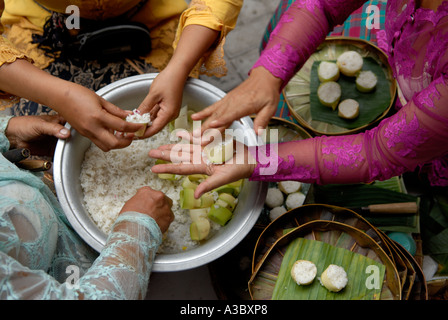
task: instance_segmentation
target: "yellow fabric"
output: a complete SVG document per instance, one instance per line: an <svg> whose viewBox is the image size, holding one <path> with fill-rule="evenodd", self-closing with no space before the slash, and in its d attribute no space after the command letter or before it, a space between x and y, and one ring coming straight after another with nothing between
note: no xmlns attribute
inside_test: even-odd
<svg viewBox="0 0 448 320"><path fill-rule="evenodd" d="M192 0L188 9L183 12L180 18L175 40L173 46L175 49L181 34L184 28L189 25L201 25L220 32L220 37L216 44L198 63L194 69L189 75L196 78L199 74L204 74L211 76L221 77L227 74L226 64L224 58L224 49L225 39L228 33L235 28L240 10L243 4L243 0Z"/></svg>
<svg viewBox="0 0 448 320"><path fill-rule="evenodd" d="M121 15L140 2L140 0L69 0L40 0L41 7L32 0L4 0L5 7L1 18L1 22L4 28L4 34L15 46L23 51L34 60L34 64L41 69L46 68L54 60L46 55L31 41L33 34L42 32L44 24L51 14L41 6L60 12L65 12L67 5L73 4L79 7L80 15L84 18L101 20ZM145 23L151 30L152 44L154 49L145 59L156 68L163 69L171 56L173 50L171 45L174 40L175 32L179 16L187 7L185 0L149 0L131 20ZM0 62L2 57L0 51Z"/></svg>
<svg viewBox="0 0 448 320"><path fill-rule="evenodd" d="M216 46L211 49L197 65L191 76L197 77L200 73L220 77L226 74L227 70L225 65L223 48L226 35L235 27L238 15L243 4L243 0L192 0L188 7L185 0L149 0L131 20L143 23L150 28L153 48L149 55L145 57L146 61L161 71L168 63L182 31L187 26L193 24L199 24L220 32L221 34ZM50 16L50 12L41 7L64 13L66 7L71 4L78 5L82 17L92 19L103 19L121 15L141 0L38 0L42 7L32 0L0 0L1 28L3 34L8 40L3 39L0 43L0 66L20 58L26 58L43 70L54 60L46 55L32 41L32 34L42 33L44 24ZM6 94L0 96L0 100L8 96L9 103L0 103L0 110L4 109L5 105L12 105L14 97Z"/></svg>
<svg viewBox="0 0 448 320"><path fill-rule="evenodd" d="M9 40L1 36L0 37L0 67L6 63L11 63L19 59L26 59L31 62L33 61L19 50L15 48ZM0 91L0 111L12 106L12 105L18 101L18 97L15 96L2 91Z"/></svg>
<svg viewBox="0 0 448 320"><path fill-rule="evenodd" d="M76 5L80 10L80 14L83 18L97 20L110 18L124 13L136 6L141 0L129 0L125 1L119 0L98 0L94 1L78 0L37 0L37 2L49 10L59 12L65 12L67 7L70 5Z"/></svg>

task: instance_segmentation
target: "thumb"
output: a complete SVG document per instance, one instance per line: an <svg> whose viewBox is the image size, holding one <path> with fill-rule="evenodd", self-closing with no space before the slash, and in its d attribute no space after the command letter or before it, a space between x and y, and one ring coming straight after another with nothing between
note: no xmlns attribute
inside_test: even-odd
<svg viewBox="0 0 448 320"><path fill-rule="evenodd" d="M67 139L70 135L70 130L58 123L44 122L43 125L40 130L41 134L52 136L53 136L59 139Z"/></svg>
<svg viewBox="0 0 448 320"><path fill-rule="evenodd" d="M154 95L150 93L144 98L144 99L139 106L138 109L142 114L150 112L153 108L158 102L159 98Z"/></svg>
<svg viewBox="0 0 448 320"><path fill-rule="evenodd" d="M57 129L58 129L58 131L54 136L58 138L59 139L67 139L70 135L70 130L63 126L59 125Z"/></svg>

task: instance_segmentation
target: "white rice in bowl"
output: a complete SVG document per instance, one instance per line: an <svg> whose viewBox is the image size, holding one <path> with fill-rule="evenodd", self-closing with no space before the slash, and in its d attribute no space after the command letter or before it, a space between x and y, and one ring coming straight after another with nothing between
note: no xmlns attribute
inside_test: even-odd
<svg viewBox="0 0 448 320"><path fill-rule="evenodd" d="M108 234L125 202L135 195L136 191L143 186L148 186L163 193L173 200L172 210L175 217L164 237L159 253L179 253L198 246L199 242L191 240L189 231L191 220L187 211L181 208L179 202L181 186L181 181L172 181L158 178L157 174L152 173L150 169L154 165L156 160L148 156L149 150L157 148L162 145L173 143L170 139L170 134L167 127L149 139L139 140L134 140L130 146L126 148L104 152L92 143L86 153L81 169L80 179L84 197L84 205L93 220L104 233ZM221 226L211 221L212 228L209 237L213 235Z"/></svg>

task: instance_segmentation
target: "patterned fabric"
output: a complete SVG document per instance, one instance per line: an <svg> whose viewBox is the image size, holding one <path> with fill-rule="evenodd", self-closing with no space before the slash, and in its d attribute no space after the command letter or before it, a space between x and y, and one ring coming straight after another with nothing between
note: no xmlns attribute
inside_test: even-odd
<svg viewBox="0 0 448 320"><path fill-rule="evenodd" d="M383 2L376 0L370 0L363 5L363 6L352 13L343 24L335 26L332 32L330 32L328 36L341 36L358 38L369 41L377 45L377 32L384 29L385 17L385 10L386 6ZM273 16L267 26L260 45L260 52L265 48L271 34L283 14L295 0L281 0ZM286 100L282 93L275 116L297 123L298 123L289 111ZM367 10L371 6L377 6L379 16L375 16L375 21L379 21L379 28L368 28L366 23L368 18L372 19L374 12Z"/></svg>

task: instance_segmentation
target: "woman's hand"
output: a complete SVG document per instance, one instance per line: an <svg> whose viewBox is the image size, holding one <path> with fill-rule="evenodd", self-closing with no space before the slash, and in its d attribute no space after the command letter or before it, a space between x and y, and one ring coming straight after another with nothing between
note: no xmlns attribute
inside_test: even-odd
<svg viewBox="0 0 448 320"><path fill-rule="evenodd" d="M256 162L245 145L238 142L234 144L235 153L232 159L223 164L212 164L203 158L203 147L197 144L181 144L165 145L153 150L148 153L150 157L170 162L172 163L154 165L151 169L153 173L169 173L182 175L199 174L207 174L209 177L199 184L195 191L195 198L198 198L205 193L221 186L241 179L250 177L256 166Z"/></svg>
<svg viewBox="0 0 448 320"><path fill-rule="evenodd" d="M174 215L171 209L172 205L172 200L164 194L162 192L154 190L149 187L143 187L138 189L135 195L124 204L120 213L131 211L142 213L152 217L157 223L161 229L162 233L166 232L169 226L174 219Z"/></svg>
<svg viewBox="0 0 448 320"><path fill-rule="evenodd" d="M64 127L65 121L60 115L42 115L40 116L23 116L11 118L6 129L5 134L9 141L11 148L26 148L30 150L31 154L41 156L53 156L54 150L56 145L57 139L67 139L70 135L70 131Z"/></svg>
<svg viewBox="0 0 448 320"><path fill-rule="evenodd" d="M178 117L181 106L184 86L190 73L203 55L209 50L219 36L220 32L200 25L191 24L185 27L183 30L176 48L166 68L156 77L151 85L149 93L141 104L138 109L142 113L151 112L152 125L148 127L143 137L144 138L150 137L158 132L172 120Z"/></svg>
<svg viewBox="0 0 448 320"><path fill-rule="evenodd" d="M217 128L223 131L231 125L233 121L237 120L245 116L256 114L254 122L254 129L257 134L261 134L260 129L264 129L268 126L269 121L275 114L280 97L280 89L283 81L273 76L265 68L259 67L253 69L249 77L241 84L227 94L224 98L205 109L197 113L192 115L192 119L196 121L207 119L203 123L201 129L203 132L211 128Z"/></svg>
<svg viewBox="0 0 448 320"><path fill-rule="evenodd" d="M168 66L155 78L150 87L149 93L140 105L138 109L142 114L150 112L152 123L147 129L141 138L147 138L157 133L161 130L171 121L178 117L182 101L183 89L185 83L186 77L180 75L169 66Z"/></svg>
<svg viewBox="0 0 448 320"><path fill-rule="evenodd" d="M141 128L141 124L127 122L125 119L129 112L121 109L98 95L94 92L82 86L73 83L65 82L65 86L61 86L62 94L58 95L59 99L55 99L50 106L59 112L70 124L74 128L82 135L88 138L102 150L107 151L126 147L131 144L134 137L133 133L137 131ZM60 99L62 95L65 99Z"/></svg>
<svg viewBox="0 0 448 320"><path fill-rule="evenodd" d="M125 118L128 113L102 98L92 91L80 85L60 79L36 67L27 61L19 59L12 63L4 64L0 69L0 89L11 94L45 105L56 111L82 135L89 139L104 151L128 146L132 141L135 132L141 128L141 124L126 122ZM115 134L118 132L127 134Z"/></svg>

